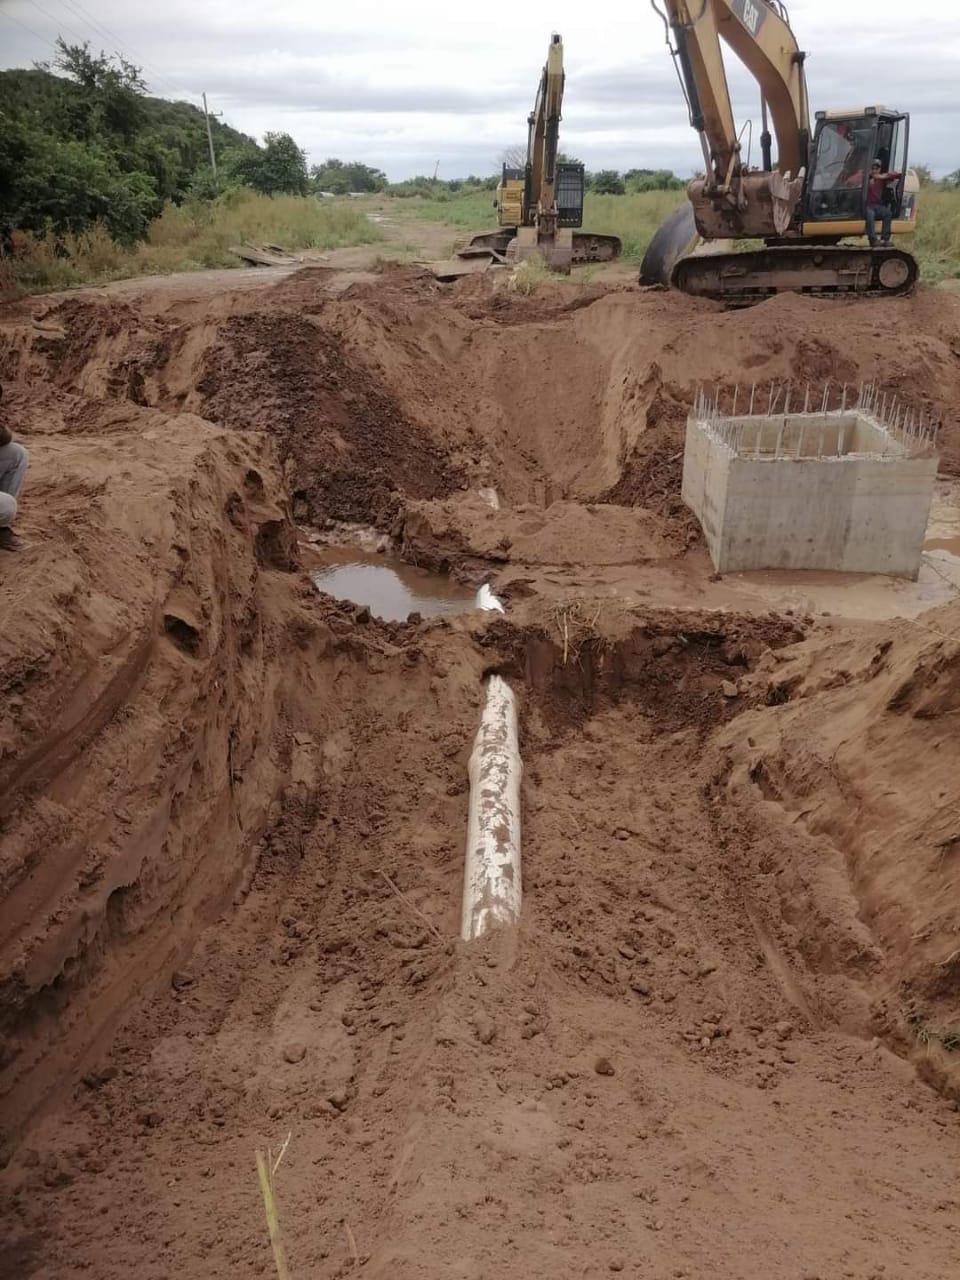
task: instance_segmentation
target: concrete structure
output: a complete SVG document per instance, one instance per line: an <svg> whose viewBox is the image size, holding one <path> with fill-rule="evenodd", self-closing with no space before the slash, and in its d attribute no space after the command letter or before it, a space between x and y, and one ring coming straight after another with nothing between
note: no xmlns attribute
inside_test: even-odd
<svg viewBox="0 0 960 1280"><path fill-rule="evenodd" d="M720 415L715 404L699 395L694 413L688 418L681 497L699 518L717 572L783 568L886 574L916 579L938 464L932 426L879 404L875 393L868 387L854 408L818 413Z"/></svg>

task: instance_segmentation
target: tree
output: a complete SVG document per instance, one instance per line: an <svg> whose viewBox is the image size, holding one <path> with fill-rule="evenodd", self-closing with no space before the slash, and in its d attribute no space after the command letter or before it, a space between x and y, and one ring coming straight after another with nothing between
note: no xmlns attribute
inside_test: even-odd
<svg viewBox="0 0 960 1280"><path fill-rule="evenodd" d="M670 170L630 169L622 176L627 190L634 192L644 192L658 190L682 190L686 184Z"/></svg>
<svg viewBox="0 0 960 1280"><path fill-rule="evenodd" d="M238 181L268 195L284 193L306 195L308 188L306 155L289 134L280 132L267 132L263 148L249 148L232 157L231 174Z"/></svg>
<svg viewBox="0 0 960 1280"><path fill-rule="evenodd" d="M78 104L82 119L77 121L90 137L103 133L114 134L126 140L131 139L142 126L144 115L141 99L147 88L140 69L120 55L109 57L101 51L99 55L92 55L88 41L78 45L69 45L59 35L56 42L56 54L51 64L40 64L42 70L55 69L77 84L84 92Z"/></svg>
<svg viewBox="0 0 960 1280"><path fill-rule="evenodd" d="M527 148L521 145L515 145L504 149L500 156L500 165L510 168L523 170L526 164Z"/></svg>
<svg viewBox="0 0 960 1280"><path fill-rule="evenodd" d="M922 163L918 163L911 166L917 174L921 187L927 187L935 184L936 180L930 166Z"/></svg>
<svg viewBox="0 0 960 1280"><path fill-rule="evenodd" d="M344 162L336 158L329 158L321 165L312 167L310 173L311 190L345 194L349 192L370 192L383 190L386 185L386 175L381 171L359 162Z"/></svg>
<svg viewBox="0 0 960 1280"><path fill-rule="evenodd" d="M592 190L598 194L623 195L626 189L624 182L617 170L602 170L592 176Z"/></svg>
<svg viewBox="0 0 960 1280"><path fill-rule="evenodd" d="M150 220L159 211L155 185L145 172L122 172L109 152L76 140L63 141L13 123L0 133L0 229L7 233L14 228L43 233L49 225L58 233L81 231L97 220L103 221L114 238L129 245L144 235Z"/></svg>

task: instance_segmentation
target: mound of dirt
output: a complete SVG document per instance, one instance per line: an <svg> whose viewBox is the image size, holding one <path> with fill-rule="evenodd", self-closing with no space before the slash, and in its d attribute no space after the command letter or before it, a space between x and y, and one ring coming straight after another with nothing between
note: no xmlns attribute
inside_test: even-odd
<svg viewBox="0 0 960 1280"><path fill-rule="evenodd" d="M279 323L275 314L252 314L229 317L219 329L216 342L204 355L202 372L197 384L205 416L233 427L268 430L275 436L299 515L317 523L318 519L389 522L392 496L397 490L414 498L443 496L461 481L436 443L405 414L395 397L359 363L348 361L337 337L314 322L314 318L289 314ZM169 362L176 363L176 350L169 351Z"/></svg>
<svg viewBox="0 0 960 1280"><path fill-rule="evenodd" d="M960 394L956 298L923 292L891 303L779 299L736 313L665 294L568 286L523 299L476 279L447 290L401 267L340 290L332 271L302 272L271 288L108 290L19 303L0 312L0 367L8 415L33 455L20 528L32 546L0 563L0 890L0 1093L3 1274L61 1280L80 1269L105 1280L268 1274L272 1265L252 1153L287 1143L276 1186L292 1275L419 1280L583 1276L910 1276L941 1280L955 1267L957 994L957 605L907 621L859 624L696 607L689 567L701 552L678 495L683 426L697 384L872 379L945 416ZM485 673L507 674L521 703L525 907L519 930L470 947L456 942L470 757ZM408 558L508 580L510 612L389 625L318 596L299 564L294 520L371 522L394 533ZM618 595L621 569L642 560L681 562L671 608ZM960 439L951 417L944 428L947 468L960 467ZM494 512L475 493L488 485L501 495Z"/></svg>
<svg viewBox="0 0 960 1280"><path fill-rule="evenodd" d="M675 541L665 536L663 525L651 511L608 505L558 501L543 509L527 504L504 510L494 510L476 494L451 500L407 503L398 534L403 555L414 563L445 570L455 567L512 563L534 566L607 566L639 563L664 557L677 549Z"/></svg>

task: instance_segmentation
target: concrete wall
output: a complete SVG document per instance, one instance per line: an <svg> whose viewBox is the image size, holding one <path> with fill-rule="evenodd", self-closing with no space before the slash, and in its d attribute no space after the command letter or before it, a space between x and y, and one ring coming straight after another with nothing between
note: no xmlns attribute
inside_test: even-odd
<svg viewBox="0 0 960 1280"><path fill-rule="evenodd" d="M737 441L737 452L741 455L787 455L813 458L832 455L838 456L850 453L871 453L879 456L902 455L905 450L900 440L886 430L876 421L852 410L845 413L811 414L798 414L728 418L723 420Z"/></svg>
<svg viewBox="0 0 960 1280"><path fill-rule="evenodd" d="M723 529L729 466L735 456L733 451L716 441L691 417L687 425L681 494L683 502L694 511L700 523L715 566L719 556Z"/></svg>
<svg viewBox="0 0 960 1280"><path fill-rule="evenodd" d="M862 454L805 459L741 456L720 441L703 424L691 419L687 427L682 496L700 520L717 571L783 568L878 573L917 578L937 465L936 457L911 458Z"/></svg>

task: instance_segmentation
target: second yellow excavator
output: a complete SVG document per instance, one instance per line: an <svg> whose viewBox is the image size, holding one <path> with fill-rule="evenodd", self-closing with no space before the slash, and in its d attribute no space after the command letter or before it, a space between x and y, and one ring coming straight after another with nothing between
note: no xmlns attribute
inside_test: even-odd
<svg viewBox="0 0 960 1280"><path fill-rule="evenodd" d="M642 262L640 282L668 284L683 291L735 303L748 302L783 291L829 294L893 295L909 291L919 275L916 260L909 252L887 241L867 247L841 244L843 237L867 235L878 221L897 237L915 231L919 182L908 166L909 115L880 106L816 112L815 132L811 133L803 51L798 46L785 5L777 0L661 0L650 0L662 20L703 151L705 174L689 184L689 201L657 231ZM720 44L721 38L753 75L761 91L761 168L750 168L734 119ZM697 241L763 240L763 248L695 254ZM772 155L771 119L778 148L775 164Z"/></svg>
<svg viewBox="0 0 960 1280"><path fill-rule="evenodd" d="M458 256L464 258L490 256L507 262L539 254L556 271L568 272L572 263L600 262L615 259L622 252L619 237L581 231L584 197L584 165L558 161L559 128L565 78L561 35L552 34L533 109L528 118L528 140L525 166L521 169L504 165L496 197L498 229L476 234Z"/></svg>

